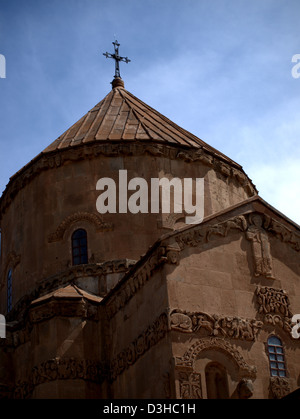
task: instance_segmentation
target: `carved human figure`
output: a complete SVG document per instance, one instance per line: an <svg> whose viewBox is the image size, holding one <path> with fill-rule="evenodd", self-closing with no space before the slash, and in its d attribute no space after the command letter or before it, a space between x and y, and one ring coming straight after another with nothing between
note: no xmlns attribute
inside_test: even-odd
<svg viewBox="0 0 300 419"><path fill-rule="evenodd" d="M255 276L257 277L261 275L269 278L274 279L273 272L273 267L269 240L268 236L266 232L262 226L262 219L260 215L256 215L252 217L252 225L250 225L246 233L246 238L252 242L253 255L255 266Z"/></svg>

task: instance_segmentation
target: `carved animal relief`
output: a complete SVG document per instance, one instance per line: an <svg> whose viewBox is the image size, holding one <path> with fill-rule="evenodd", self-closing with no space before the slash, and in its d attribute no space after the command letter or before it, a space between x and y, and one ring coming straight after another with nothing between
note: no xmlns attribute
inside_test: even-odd
<svg viewBox="0 0 300 419"><path fill-rule="evenodd" d="M253 341L256 339L257 335L263 324L262 322L254 319L245 319L234 316L226 316L214 314L211 315L203 312L187 312L176 309L171 312L170 317L171 329L186 333L190 333L202 331L211 336L221 336L229 338L249 341Z"/></svg>

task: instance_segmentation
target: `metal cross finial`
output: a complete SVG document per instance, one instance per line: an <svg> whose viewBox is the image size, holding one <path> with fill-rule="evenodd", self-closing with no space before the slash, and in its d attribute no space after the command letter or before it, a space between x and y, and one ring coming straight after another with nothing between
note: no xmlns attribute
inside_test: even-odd
<svg viewBox="0 0 300 419"><path fill-rule="evenodd" d="M119 62L122 61L127 63L131 61L126 57L120 57L119 54L119 47L120 45L116 39L116 41L111 43L114 45L115 53L113 54L108 53L108 52L102 54L108 58L113 58L115 61L115 78L121 78L120 73Z"/></svg>

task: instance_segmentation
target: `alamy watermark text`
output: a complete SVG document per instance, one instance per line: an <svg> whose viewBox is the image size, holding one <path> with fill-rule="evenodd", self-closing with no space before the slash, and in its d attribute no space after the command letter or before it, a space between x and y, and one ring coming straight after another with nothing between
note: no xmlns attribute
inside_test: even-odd
<svg viewBox="0 0 300 419"><path fill-rule="evenodd" d="M296 79L300 77L300 54L294 54L291 61L294 63L298 63L297 64L293 66L291 71L292 75L292 77Z"/></svg>
<svg viewBox="0 0 300 419"><path fill-rule="evenodd" d="M0 340L1 338L5 339L6 337L6 320L4 316L2 315L0 315Z"/></svg>
<svg viewBox="0 0 300 419"><path fill-rule="evenodd" d="M142 213L159 213L160 211L165 214L173 213L182 214L189 214L185 218L186 224L193 224L202 222L204 215L204 178L186 178L182 179L178 178L151 178L149 186L147 181L140 177L134 177L128 182L127 170L119 170L119 176L118 187L113 179L106 177L99 179L96 185L96 190L103 191L97 199L96 204L97 211L101 214L110 213L125 213L129 212L133 214ZM128 191L136 191L129 196L128 198ZM117 206L117 191L118 193L118 209Z"/></svg>
<svg viewBox="0 0 300 419"><path fill-rule="evenodd" d="M0 54L0 78L6 78L6 60L4 55Z"/></svg>

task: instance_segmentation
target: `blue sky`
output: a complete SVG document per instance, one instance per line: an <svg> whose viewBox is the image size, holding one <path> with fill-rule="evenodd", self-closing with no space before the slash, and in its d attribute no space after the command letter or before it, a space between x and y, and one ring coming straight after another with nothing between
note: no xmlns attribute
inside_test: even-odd
<svg viewBox="0 0 300 419"><path fill-rule="evenodd" d="M121 63L121 73L126 89L175 122L241 164L260 192L261 197L300 225L300 78L292 78L292 57L300 52L299 22L300 14L300 0L148 0L0 0L0 53L6 58L6 78L0 79L0 193L4 190L9 178L95 105L110 91L115 64L101 54L106 51L113 52L112 40L116 37L121 44L119 53L132 59L129 64Z"/></svg>

